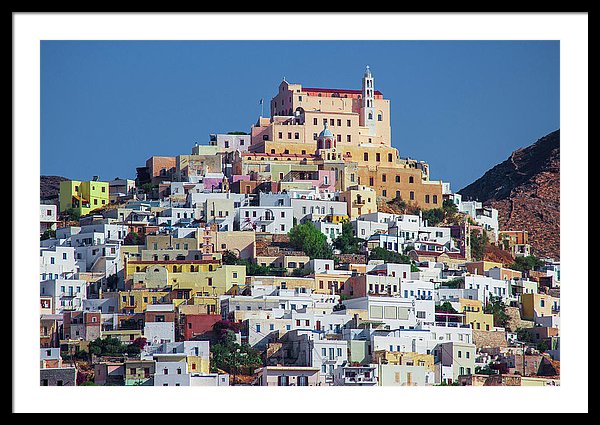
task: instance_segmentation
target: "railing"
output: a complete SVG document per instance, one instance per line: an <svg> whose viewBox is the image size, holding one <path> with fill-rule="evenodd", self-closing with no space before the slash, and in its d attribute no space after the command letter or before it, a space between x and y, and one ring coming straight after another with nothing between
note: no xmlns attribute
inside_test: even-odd
<svg viewBox="0 0 600 425"><path fill-rule="evenodd" d="M448 327L471 328L469 324L464 324L456 322L435 322L435 326Z"/></svg>

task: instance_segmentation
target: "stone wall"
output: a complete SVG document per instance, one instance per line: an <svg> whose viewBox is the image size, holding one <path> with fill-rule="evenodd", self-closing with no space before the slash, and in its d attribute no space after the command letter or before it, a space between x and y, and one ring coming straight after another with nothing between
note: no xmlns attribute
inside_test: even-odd
<svg viewBox="0 0 600 425"><path fill-rule="evenodd" d="M507 347L506 335L504 331L484 331L472 329L473 337L473 341L477 348L498 347Z"/></svg>
<svg viewBox="0 0 600 425"><path fill-rule="evenodd" d="M517 307L506 307L505 313L510 317L505 328L508 330L514 332L519 328L523 329L524 328L530 328L534 326L534 321L522 320L521 318L520 309Z"/></svg>

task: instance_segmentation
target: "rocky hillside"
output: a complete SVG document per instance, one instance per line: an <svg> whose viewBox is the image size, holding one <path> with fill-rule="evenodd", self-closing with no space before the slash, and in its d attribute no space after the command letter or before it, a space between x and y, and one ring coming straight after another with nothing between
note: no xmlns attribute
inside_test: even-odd
<svg viewBox="0 0 600 425"><path fill-rule="evenodd" d="M500 230L528 230L533 254L540 257L548 257L560 260L559 234L560 230L560 129L543 137L528 147L514 151L508 159L492 168L476 181L459 191L464 200L478 200L498 210Z"/></svg>
<svg viewBox="0 0 600 425"><path fill-rule="evenodd" d="M58 202L59 196L59 190L60 182L68 179L64 177L60 176L40 176L40 201L53 202L53 201Z"/></svg>

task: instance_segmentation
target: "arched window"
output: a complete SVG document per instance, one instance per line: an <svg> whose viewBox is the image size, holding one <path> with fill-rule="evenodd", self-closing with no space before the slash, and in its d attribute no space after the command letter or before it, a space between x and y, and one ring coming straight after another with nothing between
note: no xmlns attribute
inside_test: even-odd
<svg viewBox="0 0 600 425"><path fill-rule="evenodd" d="M368 118L369 120L373 119L373 114L371 113L368 114Z"/></svg>
<svg viewBox="0 0 600 425"><path fill-rule="evenodd" d="M409 183L414 183L414 178L413 176L409 176Z"/></svg>
<svg viewBox="0 0 600 425"><path fill-rule="evenodd" d="M366 151L364 154L364 161L368 161L369 159L368 154Z"/></svg>

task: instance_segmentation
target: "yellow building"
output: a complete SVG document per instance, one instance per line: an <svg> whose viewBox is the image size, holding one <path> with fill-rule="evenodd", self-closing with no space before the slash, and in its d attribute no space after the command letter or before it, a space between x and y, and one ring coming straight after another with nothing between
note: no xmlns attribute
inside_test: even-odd
<svg viewBox="0 0 600 425"><path fill-rule="evenodd" d="M183 290L188 289L194 292L205 292L211 295L222 295L228 292L233 286L245 286L246 267L242 265L221 265L219 260L183 260L181 261L132 261L127 263L127 275L126 279L131 278L133 284L149 289L160 289L169 287L173 290Z"/></svg>
<svg viewBox="0 0 600 425"><path fill-rule="evenodd" d="M274 286L283 289L294 289L298 288L300 290L305 289L308 293L310 289L318 293L315 283L315 279L311 276L303 277L292 277L270 276L250 276L249 283L252 287L257 284Z"/></svg>
<svg viewBox="0 0 600 425"><path fill-rule="evenodd" d="M373 352L373 363L378 363L394 365L420 366L424 366L430 371L434 372L434 356L431 354L421 354L414 352L397 352L385 350L377 350Z"/></svg>
<svg viewBox="0 0 600 425"><path fill-rule="evenodd" d="M109 204L109 183L100 181L90 181L84 182L72 180L60 181L59 207L61 212L71 208L79 212L83 216L98 208L102 207Z"/></svg>
<svg viewBox="0 0 600 425"><path fill-rule="evenodd" d="M172 234L164 235L150 235L146 236L145 245L145 249L150 250L163 250L167 249L188 250L199 250L201 243L201 231L195 231L195 237L183 238L175 238Z"/></svg>
<svg viewBox="0 0 600 425"><path fill-rule="evenodd" d="M487 331L494 331L494 325L493 314L488 314L483 312L482 302L478 300L459 298L459 304L460 312L464 314L463 319L463 324L470 324L472 329Z"/></svg>
<svg viewBox="0 0 600 425"><path fill-rule="evenodd" d="M187 355L183 353L176 353L162 354L158 353L153 355L153 359L157 362L187 362L188 373L199 373L206 374L210 373L210 358L208 357Z"/></svg>
<svg viewBox="0 0 600 425"><path fill-rule="evenodd" d="M340 294L341 289L348 279L352 278L352 272L348 271L348 274L337 273L333 274L325 273L319 273L314 275L315 285L316 286L315 293L330 294L334 295L336 294Z"/></svg>
<svg viewBox="0 0 600 425"><path fill-rule="evenodd" d="M144 313L148 305L153 304L163 304L172 303L169 297L170 293L167 291L152 291L145 289L134 289L136 290L123 291L119 291L118 304L118 312L127 313L131 314L136 313Z"/></svg>
<svg viewBox="0 0 600 425"><path fill-rule="evenodd" d="M485 272L492 268L502 268L502 263L495 262L489 261L475 261L473 262L466 262L465 265L467 272L471 274L484 276L484 272Z"/></svg>
<svg viewBox="0 0 600 425"><path fill-rule="evenodd" d="M362 185L357 185L351 187L346 191L340 193L340 202L347 202L347 209L350 220L356 218L363 214L367 214L377 212L377 194L372 188Z"/></svg>
<svg viewBox="0 0 600 425"><path fill-rule="evenodd" d="M560 299L545 294L531 293L525 293L521 295L522 313L521 317L525 320L533 320L537 317L544 317L558 315L560 310Z"/></svg>
<svg viewBox="0 0 600 425"><path fill-rule="evenodd" d="M103 338L109 337L118 339L121 343L126 344L130 344L136 339L142 337L142 330L118 329L120 330L102 331L100 336Z"/></svg>

